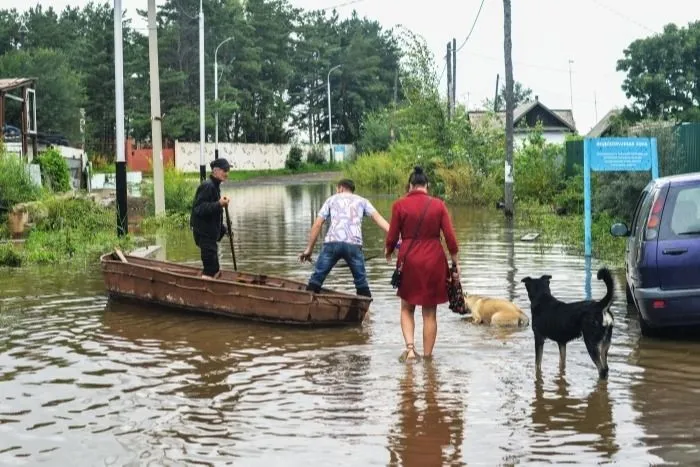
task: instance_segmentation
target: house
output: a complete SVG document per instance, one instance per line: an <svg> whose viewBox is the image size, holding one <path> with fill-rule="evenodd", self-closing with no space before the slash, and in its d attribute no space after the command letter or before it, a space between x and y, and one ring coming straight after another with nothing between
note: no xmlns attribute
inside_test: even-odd
<svg viewBox="0 0 700 467"><path fill-rule="evenodd" d="M615 117L619 116L623 112L619 109L612 109L598 122L596 124L586 135L587 138L595 138L606 137L611 136L612 128L614 121Z"/></svg>
<svg viewBox="0 0 700 467"><path fill-rule="evenodd" d="M521 104L514 111L514 146L521 146L523 141L527 138L539 121L542 125L542 134L546 141L554 144L563 144L566 140L566 136L577 133L572 109L550 109L540 102L537 95L535 100ZM489 122L500 127L505 127L505 112L477 111L469 111L468 115L470 122L474 124Z"/></svg>

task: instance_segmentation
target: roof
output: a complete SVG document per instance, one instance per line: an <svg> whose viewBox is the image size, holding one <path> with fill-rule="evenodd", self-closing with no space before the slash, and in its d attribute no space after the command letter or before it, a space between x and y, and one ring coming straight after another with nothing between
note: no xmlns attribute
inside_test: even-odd
<svg viewBox="0 0 700 467"><path fill-rule="evenodd" d="M619 109L612 109L589 131L586 137L592 138L596 138L600 137L607 132L607 131L611 126L613 118L621 114L622 111Z"/></svg>
<svg viewBox="0 0 700 467"><path fill-rule="evenodd" d="M667 176L658 178L654 180L654 183L661 186L669 183L674 184L676 183L679 184L690 182L700 182L700 172L694 172L690 173L687 173Z"/></svg>
<svg viewBox="0 0 700 467"><path fill-rule="evenodd" d="M5 92L9 91L26 86L30 85L35 82L35 78L0 78L0 92Z"/></svg>
<svg viewBox="0 0 700 467"><path fill-rule="evenodd" d="M571 109L549 109L537 99L536 100L520 104L514 111L514 126L517 126L520 121L532 110L538 106L553 116L560 121L562 125L571 131L576 132L575 122L573 117L573 113ZM489 116L495 117L494 124L505 125L505 112L500 112L494 113L490 111L471 111L468 113L470 122L477 123L488 120Z"/></svg>

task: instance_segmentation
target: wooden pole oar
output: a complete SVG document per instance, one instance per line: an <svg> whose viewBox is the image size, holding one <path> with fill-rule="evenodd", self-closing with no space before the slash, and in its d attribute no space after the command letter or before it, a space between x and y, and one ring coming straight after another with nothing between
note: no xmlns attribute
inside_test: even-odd
<svg viewBox="0 0 700 467"><path fill-rule="evenodd" d="M234 271L237 271L237 267L236 260L234 245L233 246L232 227L228 208L227 204L225 211L226 215L227 229L230 245L233 261Z"/></svg>

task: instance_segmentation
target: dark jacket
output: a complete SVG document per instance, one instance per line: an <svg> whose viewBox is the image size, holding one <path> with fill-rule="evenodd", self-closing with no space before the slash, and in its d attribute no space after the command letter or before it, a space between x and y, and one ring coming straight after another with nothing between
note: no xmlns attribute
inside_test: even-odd
<svg viewBox="0 0 700 467"><path fill-rule="evenodd" d="M201 183L196 192L190 219L190 226L195 234L199 236L218 241L226 234L226 229L223 224L223 207L218 203L221 197L220 186L220 181L212 177Z"/></svg>

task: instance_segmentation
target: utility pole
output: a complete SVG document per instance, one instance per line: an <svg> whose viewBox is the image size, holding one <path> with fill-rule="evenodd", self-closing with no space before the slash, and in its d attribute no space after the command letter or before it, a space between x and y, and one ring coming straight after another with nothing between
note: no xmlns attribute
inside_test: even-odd
<svg viewBox="0 0 700 467"><path fill-rule="evenodd" d="M569 66L569 71L570 91L570 108L573 113L573 97L572 76L572 68L571 66L573 62L574 64L573 60L570 59L568 62Z"/></svg>
<svg viewBox="0 0 700 467"><path fill-rule="evenodd" d="M115 73L115 92L116 154L116 194L117 216L117 233L120 237L128 234L127 196L126 177L125 144L124 117L124 94L123 71L123 47L122 24L122 4L121 0L114 0L114 51Z"/></svg>
<svg viewBox="0 0 700 467"><path fill-rule="evenodd" d="M505 67L506 89L506 126L505 131L506 135L505 180L505 200L504 213L506 217L512 217L514 213L514 201L513 197L514 187L513 165L514 125L514 88L512 53L511 8L511 0L503 0L504 10L504 53Z"/></svg>
<svg viewBox="0 0 700 467"><path fill-rule="evenodd" d="M456 44L456 40L457 39L453 38L452 43L452 113L454 116L456 104L456 68L457 70L456 61L456 55L457 49Z"/></svg>
<svg viewBox="0 0 700 467"><path fill-rule="evenodd" d="M499 84L500 74L497 74L496 83L495 95L494 100L494 110L493 108L494 113L497 113L499 108L498 104L499 98Z"/></svg>
<svg viewBox="0 0 700 467"><path fill-rule="evenodd" d="M148 0L149 55L150 73L150 90L151 112L152 136L152 156L155 210L156 217L157 216L165 213L163 168L162 147L161 115L160 102L159 77L158 52L157 30L156 9L155 0Z"/></svg>
<svg viewBox="0 0 700 467"><path fill-rule="evenodd" d="M452 44L448 41L447 45L446 58L447 82L447 113L448 121L451 120L452 114Z"/></svg>
<svg viewBox="0 0 700 467"><path fill-rule="evenodd" d="M598 122L598 118L597 99L597 94L594 90L594 103L595 119L596 123ZM572 111L573 113L573 110Z"/></svg>
<svg viewBox="0 0 700 467"><path fill-rule="evenodd" d="M395 122L395 114L397 105L398 95L398 74L399 72L398 67L395 71L394 87L393 104L393 108L391 121L390 136L390 141L393 143L395 140L395 130L394 126Z"/></svg>
<svg viewBox="0 0 700 467"><path fill-rule="evenodd" d="M217 56L219 48L225 43L233 39L233 37L229 37L224 40L217 46L215 50L214 73L214 77L215 81L214 86L214 99L216 108L215 109L215 159L219 158L218 142L219 120L219 115L217 103L218 103L218 63Z"/></svg>
<svg viewBox="0 0 700 467"><path fill-rule="evenodd" d="M335 150L334 152L332 137L332 119L331 100L330 77L331 72L341 67L343 65L336 65L330 69L327 75L327 81L328 117L329 133L330 155L330 162L333 163Z"/></svg>
<svg viewBox="0 0 700 467"><path fill-rule="evenodd" d="M205 89L204 58L204 20L202 0L200 0L199 21L199 70L200 104L200 180L204 181L206 177L205 152Z"/></svg>

